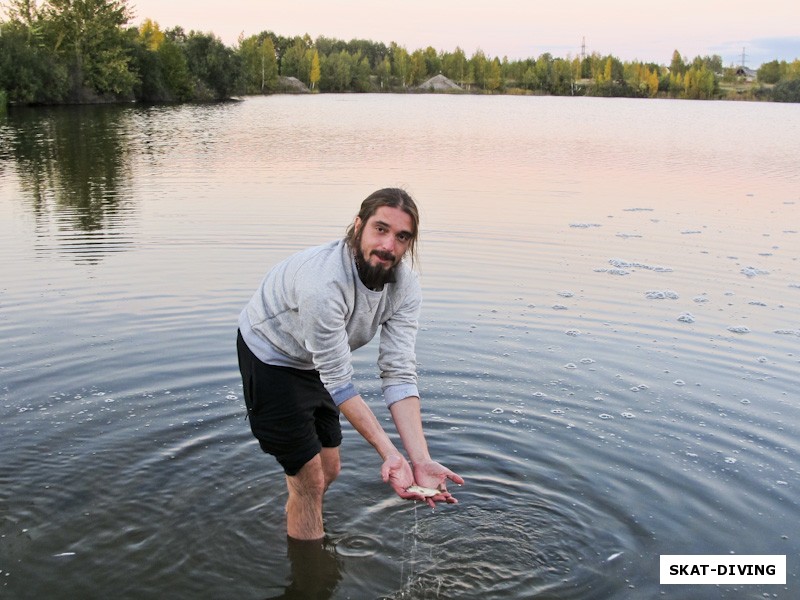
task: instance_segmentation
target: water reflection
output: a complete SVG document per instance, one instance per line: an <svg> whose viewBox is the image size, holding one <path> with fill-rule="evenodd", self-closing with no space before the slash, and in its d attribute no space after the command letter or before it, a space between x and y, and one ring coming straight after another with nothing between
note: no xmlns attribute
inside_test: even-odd
<svg viewBox="0 0 800 600"><path fill-rule="evenodd" d="M269 596L266 600L326 600L332 597L341 578L339 561L331 543L326 539L314 541L304 541L287 538L288 554L291 570L289 583L281 594L274 596Z"/></svg>
<svg viewBox="0 0 800 600"><path fill-rule="evenodd" d="M131 200L128 138L130 113L126 108L114 106L93 106L26 109L15 109L0 132L0 162L15 161L17 180L24 204L32 210L35 218L38 252L46 254L52 249L70 254L80 260L96 261L107 252L125 249L133 242L125 230L135 209Z"/></svg>

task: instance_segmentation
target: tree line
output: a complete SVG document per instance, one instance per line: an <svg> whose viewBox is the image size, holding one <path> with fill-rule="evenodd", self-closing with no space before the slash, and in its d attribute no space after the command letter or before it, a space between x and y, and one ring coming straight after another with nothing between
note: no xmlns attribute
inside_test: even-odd
<svg viewBox="0 0 800 600"><path fill-rule="evenodd" d="M42 104L111 101L178 102L226 99L238 95L273 93L286 90L287 83L298 79L308 90L318 92L399 92L415 90L431 77L440 73L458 84L463 90L475 93L574 95L708 99L727 97L731 86L742 78L735 67L723 67L721 56L705 56L686 61L676 49L669 65L640 62L624 62L609 54L561 58L546 53L536 58L517 60L489 56L477 49L470 57L459 47L452 51L438 51L431 47L410 51L399 45L357 39L346 41L321 36L313 40L307 35L286 37L267 31L239 39L235 47L228 47L212 33L184 31L180 26L165 30L148 18L137 28L128 25L134 15L125 0L8 0L7 19L0 23L0 105L4 98L13 103ZM800 59L790 63L775 61L762 65L757 74L757 84L746 91L747 98L800 102Z"/></svg>

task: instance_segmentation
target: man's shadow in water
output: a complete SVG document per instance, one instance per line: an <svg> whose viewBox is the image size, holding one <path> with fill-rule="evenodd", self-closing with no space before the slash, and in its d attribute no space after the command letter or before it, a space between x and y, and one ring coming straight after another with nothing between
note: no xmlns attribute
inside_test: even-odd
<svg viewBox="0 0 800 600"><path fill-rule="evenodd" d="M288 584L282 594L269 597L265 600L327 600L332 597L338 583L341 579L340 565L333 546L326 538L321 540L311 541L298 540L287 537L288 555L291 570Z"/></svg>

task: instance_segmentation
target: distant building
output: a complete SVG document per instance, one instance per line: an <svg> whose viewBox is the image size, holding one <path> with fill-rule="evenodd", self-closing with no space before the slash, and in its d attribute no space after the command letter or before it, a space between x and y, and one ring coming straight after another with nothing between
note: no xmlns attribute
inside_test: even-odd
<svg viewBox="0 0 800 600"><path fill-rule="evenodd" d="M448 78L441 74L439 74L419 85L417 89L425 91L463 91L461 87Z"/></svg>
<svg viewBox="0 0 800 600"><path fill-rule="evenodd" d="M736 70L736 76L740 77L745 79L745 81L751 82L756 80L757 75L756 71L745 66L739 66Z"/></svg>

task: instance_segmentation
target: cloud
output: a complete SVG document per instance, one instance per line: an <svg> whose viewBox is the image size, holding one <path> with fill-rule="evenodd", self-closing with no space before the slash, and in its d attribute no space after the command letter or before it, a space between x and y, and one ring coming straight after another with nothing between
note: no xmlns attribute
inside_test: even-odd
<svg viewBox="0 0 800 600"><path fill-rule="evenodd" d="M781 37L770 37L731 41L714 48L713 51L723 57L724 64L741 64L743 56L746 65L752 68L758 68L761 64L775 60L791 62L796 59L800 59L800 36L785 36Z"/></svg>

